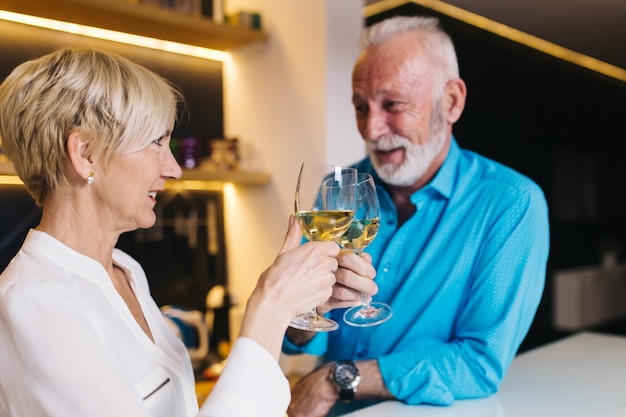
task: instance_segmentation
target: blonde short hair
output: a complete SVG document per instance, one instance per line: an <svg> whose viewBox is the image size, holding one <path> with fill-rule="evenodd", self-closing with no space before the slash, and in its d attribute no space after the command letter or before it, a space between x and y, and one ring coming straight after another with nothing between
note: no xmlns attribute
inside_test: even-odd
<svg viewBox="0 0 626 417"><path fill-rule="evenodd" d="M88 48L62 48L52 53L24 63L15 68L0 86L0 138L7 154L36 204L42 205L49 191L69 187L65 172L67 156L67 140L70 133L78 131L88 140L88 157L95 156L105 164L116 154L141 149L173 128L177 115L177 106L183 97L169 82L142 66L117 55Z"/></svg>

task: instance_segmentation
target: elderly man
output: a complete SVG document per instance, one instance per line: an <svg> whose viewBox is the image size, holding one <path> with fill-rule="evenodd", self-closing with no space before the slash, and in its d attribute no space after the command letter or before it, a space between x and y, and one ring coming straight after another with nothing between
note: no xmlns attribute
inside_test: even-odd
<svg viewBox="0 0 626 417"><path fill-rule="evenodd" d="M542 190L528 178L496 162L461 148L452 133L453 124L459 119L465 106L466 86L460 75L453 43L434 18L393 17L368 28L363 35L364 48L353 69L353 99L358 129L366 144L369 156L355 166L361 171L372 173L376 180L382 212L379 233L367 250L377 271L375 300L390 303L395 313L389 321L374 327L352 327L344 323L338 331L317 334L289 328L283 347L283 352L322 355L325 363L305 377L293 388L289 417L333 415L363 406L368 401L395 399L410 404L450 405L457 399L485 397L496 392L532 322L543 292L549 247L549 231L547 205ZM343 308L372 284L345 255L331 299L317 310L341 321Z"/></svg>

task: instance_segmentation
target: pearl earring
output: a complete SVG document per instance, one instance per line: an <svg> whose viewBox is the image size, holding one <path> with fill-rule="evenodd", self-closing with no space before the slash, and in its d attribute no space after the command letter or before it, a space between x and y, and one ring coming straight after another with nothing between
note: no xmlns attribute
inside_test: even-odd
<svg viewBox="0 0 626 417"><path fill-rule="evenodd" d="M91 170L87 179L87 183L90 185L94 183L94 172L92 171Z"/></svg>

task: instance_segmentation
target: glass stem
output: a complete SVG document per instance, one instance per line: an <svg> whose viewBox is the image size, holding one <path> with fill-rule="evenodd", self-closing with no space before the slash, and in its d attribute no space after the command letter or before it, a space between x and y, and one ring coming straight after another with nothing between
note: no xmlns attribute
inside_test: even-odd
<svg viewBox="0 0 626 417"><path fill-rule="evenodd" d="M371 307L370 305L372 298L368 296L367 296L362 292L361 291L362 308L366 309Z"/></svg>
<svg viewBox="0 0 626 417"><path fill-rule="evenodd" d="M362 292L361 292L362 308L367 309L369 309L372 298L368 296L367 296ZM353 249L353 253L354 253L358 256L362 256L362 249Z"/></svg>
<svg viewBox="0 0 626 417"><path fill-rule="evenodd" d="M306 318L312 323L318 322L317 321L319 316L318 315L316 309L316 307L312 308L314 309L309 310L306 314Z"/></svg>

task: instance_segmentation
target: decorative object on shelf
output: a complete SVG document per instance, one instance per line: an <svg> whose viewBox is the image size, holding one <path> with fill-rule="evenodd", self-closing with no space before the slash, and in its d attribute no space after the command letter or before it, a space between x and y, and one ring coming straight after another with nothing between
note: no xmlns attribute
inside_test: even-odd
<svg viewBox="0 0 626 417"><path fill-rule="evenodd" d="M240 155L239 142L237 138L232 138L230 139L212 139L210 142L211 153L210 154L210 160L213 162L214 166L218 172L229 171L235 171L239 170Z"/></svg>
<svg viewBox="0 0 626 417"><path fill-rule="evenodd" d="M186 170L200 170L208 172L232 172L240 170L241 154L240 144L238 138L229 138L199 139L195 137L185 137L183 138L174 138L170 143L171 148L173 153L181 167Z"/></svg>
<svg viewBox="0 0 626 417"><path fill-rule="evenodd" d="M179 12L198 16L202 16L202 6L200 0L140 0L140 3L155 6L172 10Z"/></svg>
<svg viewBox="0 0 626 417"><path fill-rule="evenodd" d="M210 19L217 24L223 24L225 19L224 12L224 0L201 0L201 7L202 15L206 18Z"/></svg>
<svg viewBox="0 0 626 417"><path fill-rule="evenodd" d="M248 29L261 30L262 24L261 16L259 13L251 12L239 11L239 12L226 16L226 23L231 26L236 27L244 28Z"/></svg>
<svg viewBox="0 0 626 417"><path fill-rule="evenodd" d="M201 148L199 140L194 137L187 137L176 140L178 151L178 159L180 164L183 168L190 169L196 168L200 163L202 156Z"/></svg>

